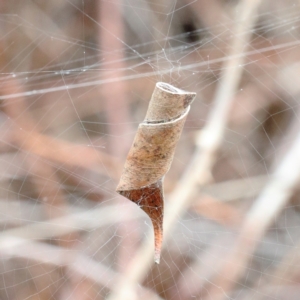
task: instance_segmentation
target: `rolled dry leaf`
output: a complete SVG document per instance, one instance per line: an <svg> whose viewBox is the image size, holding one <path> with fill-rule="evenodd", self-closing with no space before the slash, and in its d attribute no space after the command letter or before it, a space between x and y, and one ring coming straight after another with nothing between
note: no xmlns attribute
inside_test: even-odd
<svg viewBox="0 0 300 300"><path fill-rule="evenodd" d="M163 180L164 176L168 171L172 162L176 146L181 134L190 106L196 95L196 93L187 92L162 82L158 82L153 93L144 122L139 125L133 144L128 154L120 181L117 187L117 192L126 197L138 205L150 218L154 227L155 243L155 262L159 264L162 241L163 231Z"/></svg>

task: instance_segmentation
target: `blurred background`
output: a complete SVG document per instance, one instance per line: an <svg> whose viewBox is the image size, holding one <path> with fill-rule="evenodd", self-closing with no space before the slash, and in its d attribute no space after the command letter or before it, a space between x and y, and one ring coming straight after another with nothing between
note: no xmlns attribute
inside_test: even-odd
<svg viewBox="0 0 300 300"><path fill-rule="evenodd" d="M300 291L300 192L299 187L300 165L300 116L299 112L300 82L300 2L289 0L176 0L67 0L0 1L0 215L0 300L97 299L213 299L299 299ZM197 94L176 151L172 166L165 178L166 229L160 265L153 263L153 230L150 220L141 209L115 192L125 160L139 123L143 121L155 84L162 81Z"/></svg>

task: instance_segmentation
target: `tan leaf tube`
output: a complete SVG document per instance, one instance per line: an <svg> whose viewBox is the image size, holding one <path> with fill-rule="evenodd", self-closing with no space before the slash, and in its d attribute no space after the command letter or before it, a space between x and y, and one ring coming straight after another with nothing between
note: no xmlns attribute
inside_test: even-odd
<svg viewBox="0 0 300 300"><path fill-rule="evenodd" d="M169 171L173 158L176 146L181 134L190 106L197 93L188 92L177 88L167 83L158 82L153 93L144 122L139 125L134 141L127 157L121 178L116 191L138 205L150 218L153 224L155 239L155 262L159 264L163 233L163 210L164 204L163 197L163 179L165 174Z"/></svg>

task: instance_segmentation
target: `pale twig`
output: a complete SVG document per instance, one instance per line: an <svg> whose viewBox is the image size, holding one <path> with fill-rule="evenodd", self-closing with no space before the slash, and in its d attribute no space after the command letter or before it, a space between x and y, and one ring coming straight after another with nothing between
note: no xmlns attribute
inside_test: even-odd
<svg viewBox="0 0 300 300"><path fill-rule="evenodd" d="M300 243L298 242L285 256L279 264L271 275L266 276L258 281L256 285L252 289L256 291L256 300L262 300L266 298L265 293L267 291L272 287L276 287L276 294L281 291L285 292L284 291L287 287L291 287L293 285L298 285L298 280L300 273L300 269L295 266L300 266L300 253L299 251L300 247ZM247 294L243 300L249 300L253 299L253 295Z"/></svg>
<svg viewBox="0 0 300 300"><path fill-rule="evenodd" d="M197 213L205 218L226 226L235 227L242 223L242 219L243 215L237 208L229 204L223 202L216 198L211 197L207 195L203 195L195 200L194 199L191 209Z"/></svg>
<svg viewBox="0 0 300 300"><path fill-rule="evenodd" d="M6 230L0 233L0 249L4 247L8 237L18 237L24 240L34 240L54 238L60 236L72 233L78 231L86 231L113 223L120 222L125 222L129 220L139 219L144 217L142 213L134 216L129 216L126 214L120 214L116 219L116 212L120 209L118 205L113 205L111 206L103 207L72 214L69 214L62 217L48 220L44 222L38 222L19 227Z"/></svg>
<svg viewBox="0 0 300 300"><path fill-rule="evenodd" d="M14 257L26 259L26 264L28 264L28 260L36 261L40 264L53 265L58 267L67 266L70 272L73 272L69 275L71 276L75 273L82 278L93 280L92 282L97 283L104 287L113 288L114 285L119 275L112 270L111 268L104 265L99 262L92 259L85 255L72 250L44 243L31 241L25 239L12 237L7 237L5 241L4 240L5 247L0 248L0 253L3 258L7 257L11 258ZM162 299L149 290L142 288L139 291L143 299ZM71 258L66 261L66 257Z"/></svg>
<svg viewBox="0 0 300 300"><path fill-rule="evenodd" d="M208 194L208 195L217 199L222 202L232 201L246 198L255 197L258 195L267 182L268 178L268 175L262 175L240 179L224 181L208 185L201 189L202 193Z"/></svg>
<svg viewBox="0 0 300 300"><path fill-rule="evenodd" d="M234 93L238 85L241 75L244 56L240 54L245 51L252 34L251 30L256 20L255 13L260 0L244 0L241 3L236 29L233 35L233 43L232 52L228 54L232 57L224 67L221 81L216 95L214 107L203 132L198 134L196 149L190 163L178 185L170 196L170 204L167 208L164 230L165 240L168 237L176 221L186 210L189 206L195 192L195 187L199 184L203 185L207 183L209 173L214 162L214 156L221 143L225 128L229 115ZM137 283L142 281L145 277L151 265L153 257L152 241L148 239L141 247L136 254L128 268L123 280L117 285L118 289L111 295L110 300L128 299L132 300L136 298L134 289Z"/></svg>
<svg viewBox="0 0 300 300"><path fill-rule="evenodd" d="M294 189L300 178L300 134L298 133L294 143L272 175L268 184L259 196L250 210L243 225L239 237L230 254L226 259L221 272L215 282L214 288L208 293L212 299L222 299L226 293L236 281L245 269L250 258L256 246L261 239L266 229L282 209L291 196Z"/></svg>

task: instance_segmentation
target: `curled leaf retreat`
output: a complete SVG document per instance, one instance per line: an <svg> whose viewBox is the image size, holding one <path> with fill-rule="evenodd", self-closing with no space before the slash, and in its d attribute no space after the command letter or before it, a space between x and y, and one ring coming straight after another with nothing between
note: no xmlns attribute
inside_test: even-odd
<svg viewBox="0 0 300 300"><path fill-rule="evenodd" d="M155 239L155 262L159 264L163 233L163 210L164 204L163 197L163 180L164 176L168 171L172 162L176 146L181 134L190 106L196 95L196 93L187 92L166 83L158 82L153 93L144 122L139 125L134 141L127 157L121 178L117 188L117 192L137 204L150 218L153 224Z"/></svg>

